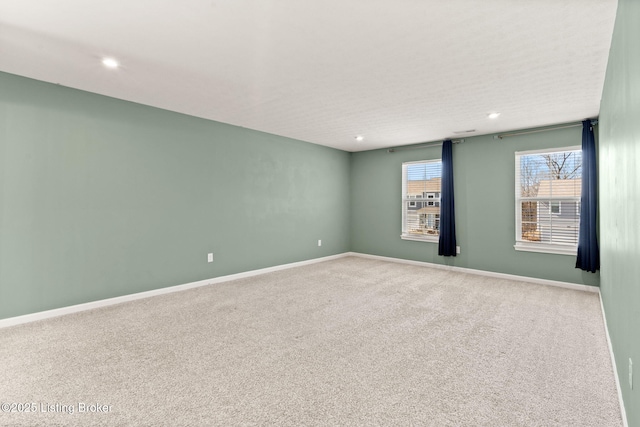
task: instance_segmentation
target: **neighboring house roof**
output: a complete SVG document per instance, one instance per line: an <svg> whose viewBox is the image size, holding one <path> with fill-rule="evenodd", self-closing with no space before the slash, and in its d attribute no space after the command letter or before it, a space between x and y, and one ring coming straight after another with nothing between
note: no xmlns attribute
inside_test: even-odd
<svg viewBox="0 0 640 427"><path fill-rule="evenodd" d="M411 196L421 195L425 192L440 192L441 186L441 178L435 178L427 180L407 180L407 194Z"/></svg>
<svg viewBox="0 0 640 427"><path fill-rule="evenodd" d="M576 179L545 180L540 181L538 190L537 197L580 197L581 193L581 177Z"/></svg>

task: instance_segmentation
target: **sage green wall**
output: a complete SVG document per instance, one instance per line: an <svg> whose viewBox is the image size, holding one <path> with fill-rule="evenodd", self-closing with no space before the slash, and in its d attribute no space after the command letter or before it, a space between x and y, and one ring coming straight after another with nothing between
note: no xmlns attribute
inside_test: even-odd
<svg viewBox="0 0 640 427"><path fill-rule="evenodd" d="M601 105L600 122L599 176L601 247L601 292L629 426L640 426L640 3L636 0L619 0L617 13ZM635 369L633 391L629 384L629 358L632 358Z"/></svg>
<svg viewBox="0 0 640 427"><path fill-rule="evenodd" d="M79 91L0 72L0 319L9 317L245 271L341 253L349 251L349 153ZM207 252L214 252L214 263L206 263Z"/></svg>
<svg viewBox="0 0 640 427"><path fill-rule="evenodd" d="M403 162L441 158L441 147L413 149L389 153L385 150L366 151L352 154L351 171L351 240L352 250L356 252L413 260L452 265L460 267L597 286L600 276L575 269L575 256L534 253L515 250L515 152L547 148L581 145L581 127L575 127L495 140L492 135L466 138L464 143L453 146L457 241L462 253L453 259L437 256L437 243L401 240L401 166Z"/></svg>

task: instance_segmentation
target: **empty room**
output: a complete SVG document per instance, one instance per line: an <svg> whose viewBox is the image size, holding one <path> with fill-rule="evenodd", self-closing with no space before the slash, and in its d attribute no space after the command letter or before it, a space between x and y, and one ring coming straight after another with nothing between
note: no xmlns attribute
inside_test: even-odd
<svg viewBox="0 0 640 427"><path fill-rule="evenodd" d="M425 1L163 0L158 1L0 0L0 426L640 426L640 315L640 4L637 0Z"/></svg>

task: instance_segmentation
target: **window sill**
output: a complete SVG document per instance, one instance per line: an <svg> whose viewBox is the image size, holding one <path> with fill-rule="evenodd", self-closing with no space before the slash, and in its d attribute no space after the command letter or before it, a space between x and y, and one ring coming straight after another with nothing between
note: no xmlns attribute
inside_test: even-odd
<svg viewBox="0 0 640 427"><path fill-rule="evenodd" d="M413 235L407 234L403 234L402 236L401 234L401 239L405 240L416 241L426 242L437 243L439 242L439 236L437 235L431 236Z"/></svg>
<svg viewBox="0 0 640 427"><path fill-rule="evenodd" d="M531 243L517 242L514 246L515 250L520 251L524 251L541 253L545 253L577 256L577 247L575 246L551 244L537 243Z"/></svg>

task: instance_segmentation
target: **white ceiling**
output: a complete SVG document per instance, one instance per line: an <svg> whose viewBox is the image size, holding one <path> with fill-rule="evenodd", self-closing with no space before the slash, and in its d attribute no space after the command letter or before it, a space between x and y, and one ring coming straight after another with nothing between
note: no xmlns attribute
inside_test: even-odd
<svg viewBox="0 0 640 427"><path fill-rule="evenodd" d="M0 70L148 105L350 151L357 151L459 137L455 132L475 129L471 136L580 120L597 116L617 6L616 0L261 0L0 0ZM121 61L121 68L111 71L100 64L103 56L111 56ZM499 119L488 120L487 113L501 111ZM360 143L353 138L360 134L366 138Z"/></svg>

